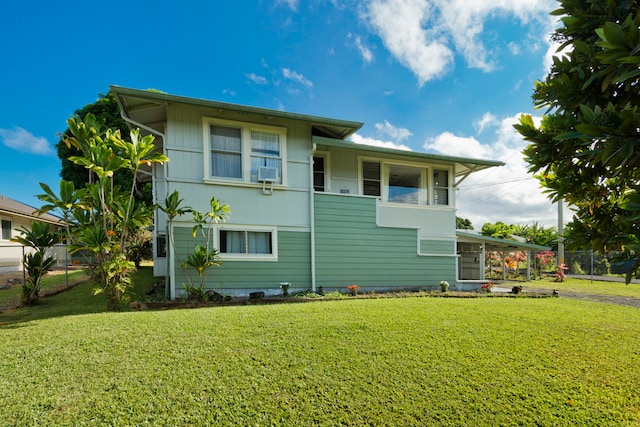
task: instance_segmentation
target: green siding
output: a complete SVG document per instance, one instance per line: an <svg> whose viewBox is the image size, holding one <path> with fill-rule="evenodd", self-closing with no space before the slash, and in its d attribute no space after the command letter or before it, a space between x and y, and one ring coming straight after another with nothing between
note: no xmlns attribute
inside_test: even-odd
<svg viewBox="0 0 640 427"><path fill-rule="evenodd" d="M455 253L455 241L431 240L420 240L420 253L423 254L436 255L434 254L442 255Z"/></svg>
<svg viewBox="0 0 640 427"><path fill-rule="evenodd" d="M356 283L362 287L393 288L426 287L435 286L442 280L455 282L455 257L431 257L418 255L418 238L416 229L376 227L376 200L372 198L343 196L326 194L315 194L316 285L326 288L342 288L351 283ZM448 242L437 242L447 244L452 247L446 253L454 255L453 245Z"/></svg>
<svg viewBox="0 0 640 427"><path fill-rule="evenodd" d="M310 232L300 232L278 231L278 261L236 261L229 260L223 261L219 267L212 267L208 273L207 288L223 291L228 290L275 289L279 289L279 282L291 282L293 288L311 288L310 265ZM198 240L192 238L190 228L176 228L174 232L176 246L180 259L184 261L188 252ZM187 282L185 274L176 261L176 290L178 294L183 288L183 284ZM193 278L198 281L195 270L192 274Z"/></svg>

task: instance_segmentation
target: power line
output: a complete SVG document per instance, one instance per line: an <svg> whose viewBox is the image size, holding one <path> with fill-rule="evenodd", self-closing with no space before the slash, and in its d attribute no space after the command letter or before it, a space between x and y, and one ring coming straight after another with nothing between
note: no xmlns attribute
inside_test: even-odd
<svg viewBox="0 0 640 427"><path fill-rule="evenodd" d="M513 179L502 181L498 181L490 183L479 184L466 187L462 188L458 188L458 191L462 191L471 189L491 186L496 185L510 184L516 182L523 181L531 179L536 179L533 177L528 176L528 177Z"/></svg>

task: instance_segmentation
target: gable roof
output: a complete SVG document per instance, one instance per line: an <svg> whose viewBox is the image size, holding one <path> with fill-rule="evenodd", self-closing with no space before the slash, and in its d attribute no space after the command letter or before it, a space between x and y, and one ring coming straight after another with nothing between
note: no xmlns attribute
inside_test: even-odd
<svg viewBox="0 0 640 427"><path fill-rule="evenodd" d="M114 95L126 119L135 126L144 125L138 127L148 127L159 133L164 133L164 124L167 118L166 107L172 103L189 105L254 114L302 121L310 123L316 134L343 139L351 135L363 126L363 123L288 112L201 99L172 95L157 91L131 89L113 85L109 88Z"/></svg>
<svg viewBox="0 0 640 427"><path fill-rule="evenodd" d="M4 214L8 216L15 216L37 220L44 222L59 225L61 225L65 222L60 218L47 213L41 215L35 214L36 208L33 207L20 202L2 195L0 195L0 214Z"/></svg>

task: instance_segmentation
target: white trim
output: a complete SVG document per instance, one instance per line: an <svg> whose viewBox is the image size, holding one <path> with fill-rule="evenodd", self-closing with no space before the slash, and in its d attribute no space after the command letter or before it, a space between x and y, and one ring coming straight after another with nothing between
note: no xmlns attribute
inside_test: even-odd
<svg viewBox="0 0 640 427"><path fill-rule="evenodd" d="M274 183L274 189L283 188L287 186L287 128L238 121L234 121L209 117L202 117L204 165L204 173L203 182L208 183L222 183L227 185L238 184L254 184L257 182L251 181L251 131L277 134L280 147L280 166L281 182ZM209 128L211 124L216 125L239 128L241 132L241 152L242 178L216 177L211 175L211 159L210 130Z"/></svg>
<svg viewBox="0 0 640 427"><path fill-rule="evenodd" d="M357 155L358 163L358 187L360 195L364 196L362 162L376 162L380 164L381 202L386 205L395 206L429 208L438 208L446 210L455 208L455 195L453 191L453 167L450 165L444 165L437 163L424 163L409 161L396 160L392 159ZM421 185L418 204L404 203L396 203L388 201L388 190L389 168L391 165L415 167L421 169ZM434 202L434 195L433 174L434 170L440 170L449 172L448 188L449 192L448 205L436 205Z"/></svg>
<svg viewBox="0 0 640 427"><path fill-rule="evenodd" d="M13 238L13 229L14 225L13 222L13 218L12 218L8 216L0 216L0 241L5 242L10 242L11 238ZM10 227L9 231L10 235L9 239L4 239L2 233L3 233L3 229L1 227L1 221L8 221L10 225ZM38 219L32 218L30 219L34 220Z"/></svg>
<svg viewBox="0 0 640 427"><path fill-rule="evenodd" d="M271 236L271 244L272 254L257 254L219 253L219 259L222 261L278 261L278 231L277 226L257 226L253 225L227 224L222 224L215 227L213 235L213 244L216 249L220 250L220 231L236 231L259 232L268 232Z"/></svg>
<svg viewBox="0 0 640 427"><path fill-rule="evenodd" d="M331 193L331 177L330 173L331 169L330 164L330 157L331 153L328 151L317 151L312 154L312 161L314 157L319 157L324 159L324 190L320 193ZM313 169L313 163L312 165L312 178L316 177ZM314 183L313 178L311 187L315 191L314 187Z"/></svg>

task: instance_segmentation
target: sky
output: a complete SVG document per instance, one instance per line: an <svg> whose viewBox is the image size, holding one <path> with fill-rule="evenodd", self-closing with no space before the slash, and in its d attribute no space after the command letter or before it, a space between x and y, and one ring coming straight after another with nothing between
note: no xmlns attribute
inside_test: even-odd
<svg viewBox="0 0 640 427"><path fill-rule="evenodd" d="M39 208L40 182L58 189L60 162L54 148L74 111L93 102L113 84L136 89L155 89L177 95L366 123L351 139L355 142L453 156L504 161L505 166L476 173L460 183L456 195L457 215L470 220L475 228L500 221L510 224L556 226L558 212L528 171L521 151L527 144L512 128L522 113L539 118L543 112L534 109L531 98L535 81L544 79L556 49L549 36L559 24L549 13L559 6L555 0L241 0L232 1L192 0L181 2L154 0L95 2L34 0L2 2L0 13L0 194Z"/></svg>

